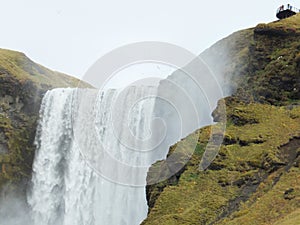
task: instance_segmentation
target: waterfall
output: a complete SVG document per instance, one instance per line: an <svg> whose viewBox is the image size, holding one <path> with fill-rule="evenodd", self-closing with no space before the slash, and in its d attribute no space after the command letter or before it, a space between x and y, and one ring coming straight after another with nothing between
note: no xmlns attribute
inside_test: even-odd
<svg viewBox="0 0 300 225"><path fill-rule="evenodd" d="M47 92L43 99L40 112L40 119L35 140L37 148L33 166L32 186L28 194L28 202L31 209L31 215L34 225L138 225L146 218L148 209L145 190L147 173L150 166L158 160L165 159L170 146L202 126L212 124L211 112L215 108L218 99L222 98L222 90L213 75L210 79L210 72L204 65L193 62L184 70L175 71L168 79L161 80L158 87L144 86L129 86L123 89L99 91L95 89L55 89ZM147 178L147 184L153 184L169 178L181 170L197 146L198 138L193 134L189 139L189 147L177 145L168 156L166 162L155 167L158 172ZM217 154L221 142L215 142L214 136L220 137L224 130L225 126L219 126L211 131L211 138L207 146L209 151L205 152L198 168L205 169Z"/></svg>
<svg viewBox="0 0 300 225"><path fill-rule="evenodd" d="M34 225L134 225L139 224L146 218L148 209L145 192L146 178L148 167L158 158L153 154L151 125L154 100L151 96L156 94L156 87L136 87L132 86L123 90L113 90L99 91L91 89L55 89L47 92L43 99L40 111L40 119L35 140L37 148L33 166L32 187L28 194L28 202L31 208L31 215Z"/></svg>

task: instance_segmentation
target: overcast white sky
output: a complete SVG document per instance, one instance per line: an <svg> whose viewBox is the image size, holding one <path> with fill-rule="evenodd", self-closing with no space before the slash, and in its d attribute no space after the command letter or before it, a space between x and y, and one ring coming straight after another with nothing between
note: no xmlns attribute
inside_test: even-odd
<svg viewBox="0 0 300 225"><path fill-rule="evenodd" d="M294 6L300 7L300 2L296 5L297 1L261 0L242 1L232 0L223 1L219 0L204 1L200 0L107 0L42 0L1 0L1 9L0 18L1 24L0 47L21 51L35 61L51 69L79 77L83 76L87 69L100 57L113 49L123 45L139 41L160 41L172 43L188 49L197 55L220 39L238 30L254 26L261 22L268 22L276 20L275 14L276 10L280 5L289 3Z"/></svg>

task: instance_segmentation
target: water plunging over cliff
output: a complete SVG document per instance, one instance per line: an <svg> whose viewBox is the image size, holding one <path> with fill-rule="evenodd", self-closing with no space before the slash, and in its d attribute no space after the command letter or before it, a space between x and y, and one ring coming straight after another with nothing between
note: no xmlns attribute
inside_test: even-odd
<svg viewBox="0 0 300 225"><path fill-rule="evenodd" d="M145 184L147 168L153 162L147 141L151 135L149 122L153 107L154 99L148 98L135 105L137 99L145 94L150 95L155 93L156 89L152 87L130 87L118 97L118 91L110 90L98 93L93 90L65 89L57 89L47 92L43 100L40 113L40 118L36 139L37 150L33 167L32 189L27 199L32 209L32 217L35 225L44 225L123 224L133 225L139 223L147 216L147 203L145 197ZM128 136L138 137L134 140ZM112 110L117 110L114 116ZM131 115L126 119L126 113ZM122 143L123 139L129 143ZM113 106L114 102L119 104ZM118 111L115 107L120 107Z"/></svg>
<svg viewBox="0 0 300 225"><path fill-rule="evenodd" d="M178 71L168 79L162 80L158 88L147 86L130 86L122 90L110 90L100 91L92 89L56 89L47 92L43 99L40 114L40 121L37 129L36 140L37 148L33 168L32 187L28 194L28 202L31 208L31 215L34 225L139 225L147 215L148 208L146 198L145 189L147 172L150 165L156 161L165 158L171 145L200 127L212 123L210 114L217 101L221 96L215 83L209 80L196 80L182 71ZM182 153L170 157L169 171L150 181L156 182L166 179L178 172L184 165L184 160L177 164L176 157ZM197 138L191 141L185 160L192 154L197 144ZM208 165L217 153L217 147L215 152L210 152L209 160L202 165ZM209 72L198 69L205 75Z"/></svg>

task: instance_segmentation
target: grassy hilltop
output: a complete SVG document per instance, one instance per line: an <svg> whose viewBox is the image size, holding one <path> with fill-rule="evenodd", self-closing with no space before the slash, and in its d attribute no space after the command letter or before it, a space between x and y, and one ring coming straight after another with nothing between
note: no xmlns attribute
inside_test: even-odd
<svg viewBox="0 0 300 225"><path fill-rule="evenodd" d="M219 154L206 171L199 171L199 164L211 131L211 126L203 128L190 135L199 138L196 150L184 169L166 181L147 187L147 197L150 209L148 218L144 221L142 225L163 225L230 224L234 225L241 224L272 224L276 225L283 224L295 225L300 223L300 52L300 14L287 19L267 24L260 24L253 28L237 32L215 44L201 55L216 73L221 73L225 75L228 86L235 92L232 96L225 98L227 117L227 127ZM181 145L181 153L187 152L189 136L171 148ZM148 176L148 180L152 179L152 174L162 173L166 171L157 171L157 164L165 162L158 162L151 167ZM216 122L222 120L217 107L213 114Z"/></svg>

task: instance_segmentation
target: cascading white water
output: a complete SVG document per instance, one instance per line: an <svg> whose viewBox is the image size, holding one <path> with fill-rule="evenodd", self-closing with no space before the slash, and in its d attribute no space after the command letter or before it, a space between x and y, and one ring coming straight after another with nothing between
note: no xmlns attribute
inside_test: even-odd
<svg viewBox="0 0 300 225"><path fill-rule="evenodd" d="M33 166L32 188L27 198L32 210L31 214L34 225L132 225L139 224L147 215L148 209L145 194L145 186L147 169L157 158L151 154L151 133L149 124L154 104L154 99L145 99L136 104L137 100L146 95L155 94L156 89L152 87L131 87L121 92L113 90L98 93L91 89L56 89L47 92L43 99L40 114L40 120L37 131L36 140L37 149Z"/></svg>
<svg viewBox="0 0 300 225"><path fill-rule="evenodd" d="M209 71L196 63L192 63L190 67L186 68L187 72L177 71L169 78L161 81L158 88L143 86L130 86L122 90L113 90L99 91L92 89L56 89L47 92L43 99L40 114L40 120L37 131L36 140L37 149L33 166L32 187L28 195L28 202L31 208L31 215L34 225L138 225L146 218L148 210L145 191L147 173L149 166L157 160L165 158L171 145L200 127L212 123L211 113L222 94L214 80L207 79ZM181 155L172 153L168 158L170 164L161 167L162 172L147 181L151 184L167 179L181 170L183 164L182 158L177 164L177 157ZM211 148L208 156L201 162L199 168L206 168L218 152L218 148ZM190 156L197 144L198 137L191 141L189 149L183 148L178 149L186 149L185 156ZM185 157L186 163L189 157Z"/></svg>

